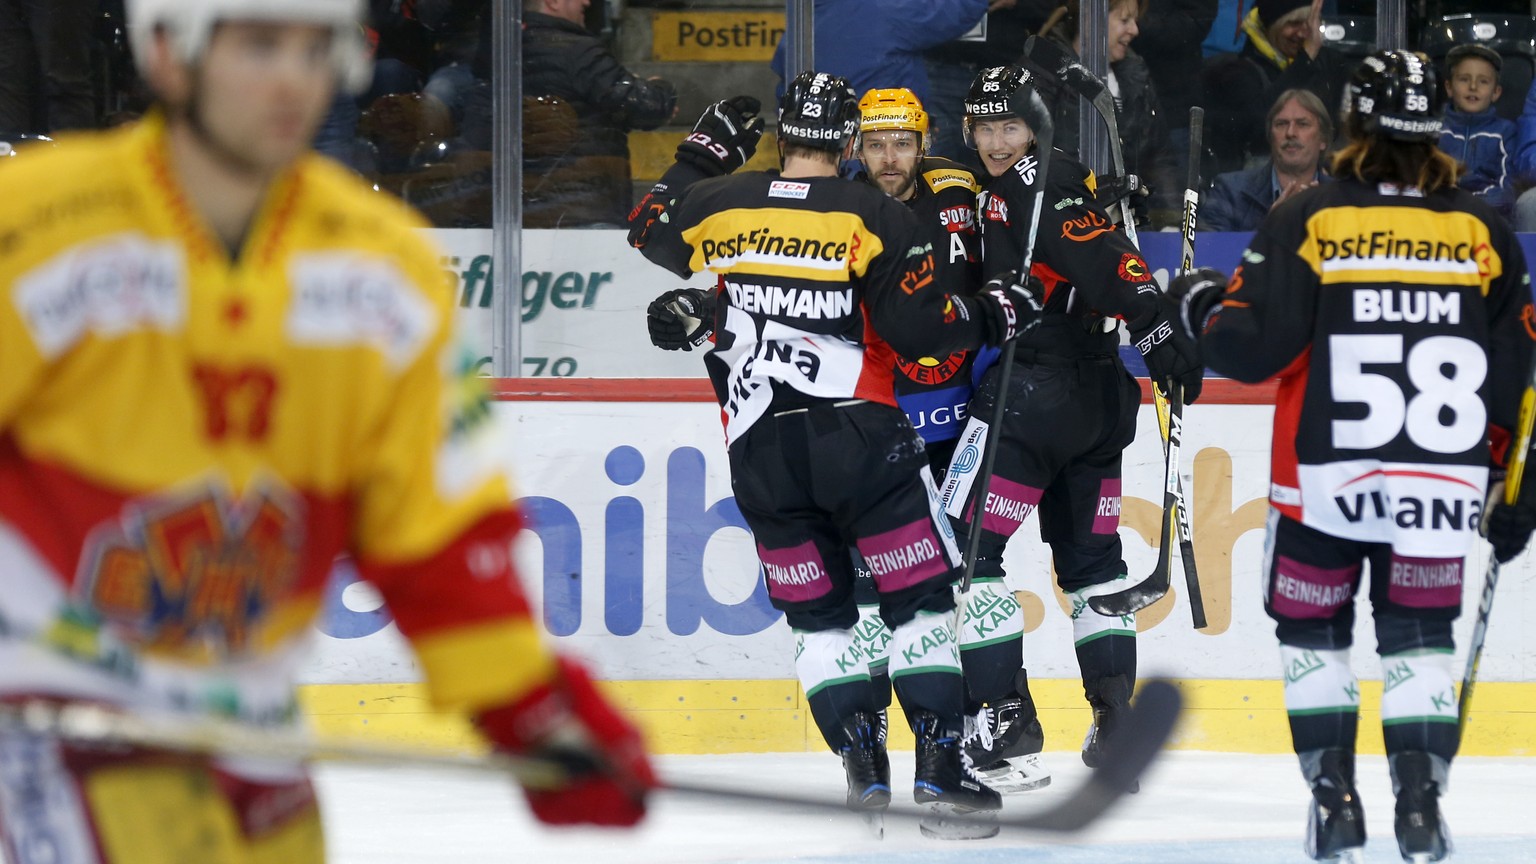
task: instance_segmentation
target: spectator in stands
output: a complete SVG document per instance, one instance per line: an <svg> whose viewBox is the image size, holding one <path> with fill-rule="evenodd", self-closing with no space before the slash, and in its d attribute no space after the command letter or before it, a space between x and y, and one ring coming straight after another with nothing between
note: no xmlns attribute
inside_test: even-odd
<svg viewBox="0 0 1536 864"><path fill-rule="evenodd" d="M96 108L92 79L90 45L97 12L98 0L0 0L0 140L23 135L49 135L67 130L90 128L96 126Z"/></svg>
<svg viewBox="0 0 1536 864"><path fill-rule="evenodd" d="M1174 177L1186 178L1189 144L1189 111L1193 105L1204 105L1200 88L1200 72L1203 60L1200 44L1212 27L1217 12L1218 0L1149 0L1146 12L1138 21L1139 33L1130 45L1146 64L1163 110L1175 164Z"/></svg>
<svg viewBox="0 0 1536 864"><path fill-rule="evenodd" d="M984 21L963 36L930 49L924 55L930 98L923 104L929 108L930 126L930 154L952 159L973 167L980 167L976 151L964 145L961 124L963 104L972 82L983 68L1016 63L1029 33L1043 20L1029 5L1028 0L989 0Z"/></svg>
<svg viewBox="0 0 1536 864"><path fill-rule="evenodd" d="M1322 158L1334 136L1331 115L1314 93L1300 88L1285 91L1271 107L1267 118L1270 146L1270 159L1254 168L1218 175L1200 210L1198 226L1202 231L1253 231L1272 208L1292 196L1325 180Z"/></svg>
<svg viewBox="0 0 1536 864"><path fill-rule="evenodd" d="M1321 0L1259 0L1243 22L1248 41L1239 53L1213 56L1206 61L1202 73L1207 135L1221 171L1252 167L1266 156L1269 149L1261 112L1274 103L1281 92L1301 87L1312 91L1327 106L1338 106L1346 67L1343 56L1324 45L1321 30Z"/></svg>
<svg viewBox="0 0 1536 864"><path fill-rule="evenodd" d="M580 129L566 152L524 160L525 225L541 227L623 227L633 202L627 134L632 129L656 129L676 114L676 90L672 84L660 78L641 79L623 67L598 38L583 26L583 13L591 0L525 0L522 77L524 96L556 98L572 106Z"/></svg>
<svg viewBox="0 0 1536 864"><path fill-rule="evenodd" d="M1137 175L1152 195L1137 198L1138 222L1148 221L1149 214L1139 211L1149 203L1154 227L1176 223L1182 190L1159 97L1145 62L1129 46L1139 31L1138 18L1145 10L1144 0L1109 0L1107 28L1109 72L1106 82L1115 97L1116 118L1127 173ZM1051 94L1044 88L1051 100L1055 127L1054 146L1076 155L1080 145L1079 100L1070 94ZM1073 54L1081 55L1079 0L1068 0L1060 5L1065 11L1045 35L1069 47ZM1106 183L1100 182L1101 203Z"/></svg>
<svg viewBox="0 0 1536 864"><path fill-rule="evenodd" d="M873 89L910 88L925 105L932 104L923 51L959 38L978 24L989 9L989 0L819 0L815 4L815 71L845 77L858 94ZM786 70L787 39L780 40L772 60L772 69L779 77L778 91L781 96L784 82L804 70Z"/></svg>
<svg viewBox="0 0 1536 864"><path fill-rule="evenodd" d="M1497 115L1493 106L1502 92L1499 81L1503 60L1497 52L1479 44L1464 44L1451 49L1446 60L1445 86L1451 102L1445 109L1439 148L1465 165L1465 172L1457 183L1460 187L1484 199L1507 217L1512 215L1514 202L1511 166L1517 135L1515 123Z"/></svg>

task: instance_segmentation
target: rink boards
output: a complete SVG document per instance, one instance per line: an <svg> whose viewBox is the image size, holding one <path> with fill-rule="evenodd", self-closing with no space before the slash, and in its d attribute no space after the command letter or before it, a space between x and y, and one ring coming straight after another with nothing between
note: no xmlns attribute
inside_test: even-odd
<svg viewBox="0 0 1536 864"><path fill-rule="evenodd" d="M793 675L790 633L765 599L752 544L731 494L717 408L700 380L628 380L624 381L502 382L495 413L511 443L506 461L518 482L518 498L533 527L521 537L519 553L524 576L552 638L562 647L589 657L663 752L745 752L820 748ZM1210 625L1194 632L1177 569L1169 596L1139 615L1141 672L1183 679L1192 709L1179 731L1178 746L1206 750L1282 753L1289 748L1272 625L1262 612L1259 589L1269 458L1270 391L1210 381L1205 398L1186 413L1183 473L1191 490L1200 577ZM305 692L307 711L325 728L421 739L457 738L464 733L429 716L409 652L366 585L351 584L343 567L327 609ZM1464 754L1527 755L1536 736L1536 638L1522 625L1536 609L1535 568L1527 555L1504 569ZM1051 749L1076 749L1089 720L1078 683L1067 608L1050 579L1049 560L1033 517L1009 548L1005 563L1026 614L1025 656ZM1142 575L1153 567L1160 516L1162 456L1153 411L1143 406L1136 443L1126 452L1121 532L1130 571ZM1361 748L1380 751L1375 707L1381 674L1363 602L1354 661L1365 691ZM1459 645L1470 631L1487 554L1481 543L1468 563Z"/></svg>

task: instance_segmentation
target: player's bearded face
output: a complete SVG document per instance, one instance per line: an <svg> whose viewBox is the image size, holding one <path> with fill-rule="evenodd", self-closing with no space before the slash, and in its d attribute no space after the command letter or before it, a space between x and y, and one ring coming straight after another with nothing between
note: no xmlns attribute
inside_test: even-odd
<svg viewBox="0 0 1536 864"><path fill-rule="evenodd" d="M323 27L257 22L228 22L219 25L199 63L186 109L189 121L215 154L238 168L257 173L278 171L306 151L330 106L336 82L336 73L331 54L331 30Z"/></svg>
<svg viewBox="0 0 1536 864"><path fill-rule="evenodd" d="M1034 144L1035 137L1032 131L1022 119L1015 117L978 120L973 125L973 139L984 166L991 176L1001 176L1025 155Z"/></svg>
<svg viewBox="0 0 1536 864"><path fill-rule="evenodd" d="M911 131L888 130L866 133L861 136L859 157L872 181L885 193L899 200L905 200L914 193L917 173L921 150L917 134Z"/></svg>

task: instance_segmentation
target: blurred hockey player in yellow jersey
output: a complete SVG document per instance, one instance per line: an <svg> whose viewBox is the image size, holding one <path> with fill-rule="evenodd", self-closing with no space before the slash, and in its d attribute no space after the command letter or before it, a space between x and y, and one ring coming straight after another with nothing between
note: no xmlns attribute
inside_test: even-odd
<svg viewBox="0 0 1536 864"><path fill-rule="evenodd" d="M293 680L335 556L346 552L381 592L415 651L435 705L470 716L496 748L525 755L574 754L591 767L561 788L527 793L536 815L552 823L634 824L655 781L636 730L601 698L582 668L543 646L514 569L511 544L520 525L506 483L486 453L484 400L454 378L453 303L417 216L308 150L337 85L358 89L370 76L356 0L128 0L134 55L161 104L139 125L78 138L0 169L0 543L0 702L87 701L151 715L173 713L276 726L294 721ZM313 791L302 767L237 757L89 746L0 721L0 855L13 863L319 862L324 848Z"/></svg>

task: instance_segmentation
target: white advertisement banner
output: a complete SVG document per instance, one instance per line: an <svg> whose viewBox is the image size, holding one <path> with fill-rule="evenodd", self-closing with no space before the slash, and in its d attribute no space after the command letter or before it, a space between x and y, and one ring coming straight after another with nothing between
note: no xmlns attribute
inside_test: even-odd
<svg viewBox="0 0 1536 864"><path fill-rule="evenodd" d="M550 402L498 402L521 505L531 525L518 550L525 580L549 632L566 648L592 658L605 676L621 679L793 678L792 641L780 615L768 605L751 541L731 492L718 407L704 403ZM1196 405L1186 413L1183 468L1191 495L1197 554L1209 626L1199 633L1191 628L1182 574L1175 568L1171 596L1141 613L1140 669L1185 678L1269 678L1277 674L1278 651L1259 597L1271 409L1263 406ZM408 652L368 587L338 580L306 680L317 683L398 682L416 678ZM1053 587L1048 555L1032 517L1010 544L1005 560L1011 587L1024 593L1026 662L1032 678L1074 678L1077 674L1067 607ZM1126 452L1121 533L1129 572L1138 578L1153 568L1160 517L1162 458L1153 411L1143 408L1136 443ZM1531 554L1504 569L1480 680L1524 681L1536 675L1536 635L1520 623L1536 612ZM1457 645L1464 647L1475 615L1488 548L1480 541L1471 558ZM1360 600L1356 667L1365 677L1377 677L1368 601Z"/></svg>
<svg viewBox="0 0 1536 864"><path fill-rule="evenodd" d="M704 374L699 352L664 352L651 345L646 329L645 308L658 294L679 287L712 285L708 276L696 276L686 282L646 260L628 244L621 230L527 230L523 232L523 269L520 300L522 377L686 377ZM457 289L460 328L465 341L480 355L482 370L489 374L493 323L493 284L492 231L488 229L430 230L442 251L442 266Z"/></svg>

